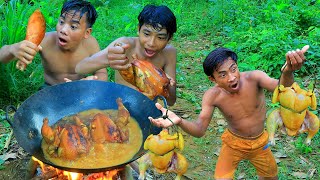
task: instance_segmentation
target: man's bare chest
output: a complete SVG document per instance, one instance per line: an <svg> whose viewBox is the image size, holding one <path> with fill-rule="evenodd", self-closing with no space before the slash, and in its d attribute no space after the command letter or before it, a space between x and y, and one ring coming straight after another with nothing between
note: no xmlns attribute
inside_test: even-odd
<svg viewBox="0 0 320 180"><path fill-rule="evenodd" d="M224 114L228 115L237 116L237 114L249 114L254 112L261 108L265 99L264 96L256 92L251 92L249 93L245 93L236 95L226 96L223 99L222 97L217 105L217 106Z"/></svg>
<svg viewBox="0 0 320 180"><path fill-rule="evenodd" d="M46 61L51 62L59 62L64 61L62 62L76 63L80 62L82 60L87 57L91 55L90 53L83 49L84 50L78 49L79 50L68 52L70 51L63 51L59 50L55 49L57 50L48 50L44 51L41 53L41 57Z"/></svg>

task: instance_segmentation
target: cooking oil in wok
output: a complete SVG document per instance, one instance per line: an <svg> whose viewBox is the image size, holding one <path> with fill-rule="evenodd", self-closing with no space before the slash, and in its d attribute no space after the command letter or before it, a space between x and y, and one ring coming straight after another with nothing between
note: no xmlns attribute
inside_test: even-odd
<svg viewBox="0 0 320 180"><path fill-rule="evenodd" d="M114 143L106 142L102 144L98 144L94 142L90 141L91 142L89 153L83 156L70 160L66 159L62 157L54 157L47 152L49 145L42 139L42 148L46 159L55 164L59 166L82 169L94 169L101 168L110 167L118 165L123 164L131 160L135 154L139 151L142 144L143 138L142 132L140 126L134 118L130 116L129 122L126 126L129 131L129 139L127 142L119 143ZM94 115L101 113L108 114L111 119L115 119L119 110L102 110L93 109L85 111L76 114L89 129L89 127ZM74 124L73 116L67 116L56 123L59 124L67 124L73 122Z"/></svg>

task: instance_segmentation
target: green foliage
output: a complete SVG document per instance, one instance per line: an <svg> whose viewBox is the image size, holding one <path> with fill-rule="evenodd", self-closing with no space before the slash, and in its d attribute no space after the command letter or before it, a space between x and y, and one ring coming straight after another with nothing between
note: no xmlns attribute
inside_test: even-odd
<svg viewBox="0 0 320 180"><path fill-rule="evenodd" d="M246 63L240 66L241 70L261 69L275 77L279 77L280 73L279 69L284 64L286 51L301 48L306 44L311 44L310 55L308 53L308 62L305 67L300 71L300 75L312 72L311 64L315 63L320 59L315 57L320 55L318 50L319 40L318 26L319 22L319 16L313 16L318 13L320 6L318 2L311 6L308 2L302 0L293 2L284 0L282 1L250 1L245 3L242 1L236 1L216 0L211 4L212 12L216 12L219 18L214 18L214 23L218 25L222 34L228 37L224 39L224 46L234 49L237 52L239 52L240 62Z"/></svg>
<svg viewBox="0 0 320 180"><path fill-rule="evenodd" d="M1 27L0 38L1 45L12 44L20 41L24 39L28 20L29 19L25 17L30 17L34 10L39 8L44 15L46 20L47 26L47 30L52 30L55 26L57 17L59 16L60 10L61 2L57 3L58 1L51 2L47 1L26 1L12 0L1 5L0 16L3 21L0 22ZM33 61L33 63L29 65L26 71L22 72L16 69L16 61L11 62L5 65L0 64L2 71L3 76L0 77L0 81L3 86L1 89L0 102L0 108L10 104L18 104L22 102L39 88L43 82L43 69L41 65L40 57L38 54Z"/></svg>
<svg viewBox="0 0 320 180"><path fill-rule="evenodd" d="M304 141L302 137L298 137L298 139L294 142L294 146L302 153L307 154L312 152L312 147L308 146L304 143Z"/></svg>
<svg viewBox="0 0 320 180"><path fill-rule="evenodd" d="M24 37L25 33L25 29L27 22L24 20L27 15L28 11L32 7L27 3L21 3L17 0L13 0L1 5L0 15L1 19L0 23L1 27L0 37L0 41L2 45L7 44L12 44L16 42L21 41ZM17 86L18 81L19 77L16 75L20 73L18 73L15 67L15 62L12 62L7 65L1 64L2 74L5 75L0 77L0 81L4 84L4 88L2 88L1 99L1 103L7 103L9 102L4 100L9 98L13 94L11 94Z"/></svg>
<svg viewBox="0 0 320 180"><path fill-rule="evenodd" d="M12 130L9 124L9 123L4 120L5 118L5 113L4 111L0 109L0 128L1 126L0 130L1 134L0 139L0 154L4 154L5 146L5 145L7 141L11 130ZM1 163L1 157L0 160L0 168L1 170L1 165L4 163Z"/></svg>
<svg viewBox="0 0 320 180"><path fill-rule="evenodd" d="M177 18L178 30L173 39L173 43L183 43L188 40L195 41L203 39L209 40L205 50L190 52L186 54L178 53L178 69L190 65L184 62L185 58L200 59L194 67L199 67L192 76L183 78L181 73L177 72L177 79L188 87L193 85L192 81L203 79L203 73L200 66L201 62L209 52L217 46L225 46L234 50L240 55L239 68L244 71L256 69L260 69L277 78L280 76L280 68L285 60L284 54L288 50L300 48L305 44L312 45L307 56L308 60L297 75L314 74L319 80L319 69L316 65L320 55L319 50L320 34L318 25L320 20L319 16L314 16L318 11L320 4L316 2L312 4L300 0L295 2L283 0L279 1L240 1L222 0L200 1L196 3L190 0L176 1L171 0L164 2L157 0L144 0L140 2L131 0L121 1L113 1L93 0L99 16L93 28L93 35L97 38L102 50L115 39L122 36L136 36L138 23L137 16L145 4L164 4L174 11ZM46 19L47 25L47 31L55 30L55 26L63 1L41 1L33 0L31 5L23 1L13 0L6 4L2 4L1 17L7 21L0 22L3 29L0 34L1 44L10 44L23 39L27 18L33 10L40 7ZM33 76L33 83L29 84L30 75L41 74L43 70L38 56L32 65L24 73L16 71L14 62L2 67L7 73L1 80L5 86L5 92L10 92L4 96L10 98L9 102L16 103L26 98L38 88L43 81L43 76ZM114 81L114 70L108 68L110 81ZM201 96L196 98L190 98L193 102L201 100ZM208 83L203 80L199 82ZM185 97L192 97L191 94Z"/></svg>

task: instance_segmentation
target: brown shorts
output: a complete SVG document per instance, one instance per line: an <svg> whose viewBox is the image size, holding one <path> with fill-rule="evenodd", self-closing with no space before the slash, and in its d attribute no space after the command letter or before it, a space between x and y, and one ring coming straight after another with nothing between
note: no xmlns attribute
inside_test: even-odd
<svg viewBox="0 0 320 180"><path fill-rule="evenodd" d="M238 165L241 160L249 160L257 170L257 174L262 177L273 177L277 176L278 171L276 162L274 157L268 145L268 133L265 131L257 137L253 139L246 139L238 136L230 132L227 128L221 137L222 141L222 145L219 157L217 162L214 176L216 179L221 178L233 178L235 172Z"/></svg>

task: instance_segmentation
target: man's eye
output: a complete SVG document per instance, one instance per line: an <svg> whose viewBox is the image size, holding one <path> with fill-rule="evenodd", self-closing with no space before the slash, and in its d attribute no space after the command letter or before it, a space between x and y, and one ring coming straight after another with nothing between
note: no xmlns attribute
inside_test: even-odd
<svg viewBox="0 0 320 180"><path fill-rule="evenodd" d="M149 33L144 33L145 36L149 36Z"/></svg>
<svg viewBox="0 0 320 180"><path fill-rule="evenodd" d="M73 30L77 29L77 26L73 26L72 24L71 29Z"/></svg>
<svg viewBox="0 0 320 180"><path fill-rule="evenodd" d="M61 19L59 22L60 25L64 23Z"/></svg>

